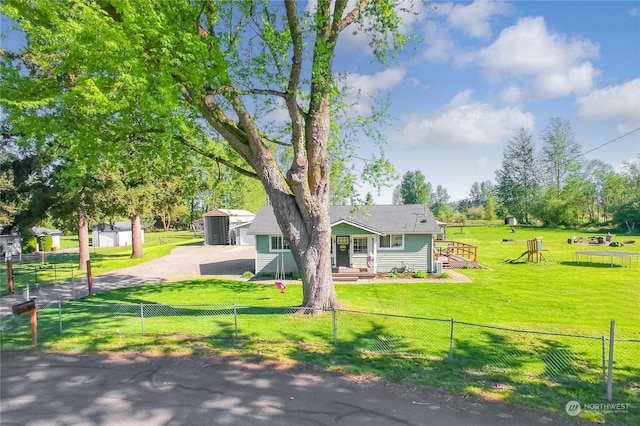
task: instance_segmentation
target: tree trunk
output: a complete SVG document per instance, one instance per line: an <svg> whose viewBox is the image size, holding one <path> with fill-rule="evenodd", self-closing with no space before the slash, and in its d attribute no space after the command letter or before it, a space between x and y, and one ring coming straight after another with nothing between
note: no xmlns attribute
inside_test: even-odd
<svg viewBox="0 0 640 426"><path fill-rule="evenodd" d="M322 208L322 213L313 218L305 220L299 219L291 219L291 215L283 214L285 220L290 220L284 228L300 234L300 243L291 245L291 251L301 273L303 289L303 297L302 306L316 310L325 310L337 306L337 296L333 282L331 264L331 233L330 218L327 210ZM296 238L287 238L290 242Z"/></svg>
<svg viewBox="0 0 640 426"><path fill-rule="evenodd" d="M131 258L142 258L144 255L142 238L141 221L139 214L131 218L132 240L132 253Z"/></svg>
<svg viewBox="0 0 640 426"><path fill-rule="evenodd" d="M162 219L163 227L165 232L167 232L169 231L170 221L170 215L166 213L163 213L161 217Z"/></svg>
<svg viewBox="0 0 640 426"><path fill-rule="evenodd" d="M78 210L78 226L79 256L79 271L86 271L86 264L90 257L89 243L88 232L88 222L86 216L82 210Z"/></svg>

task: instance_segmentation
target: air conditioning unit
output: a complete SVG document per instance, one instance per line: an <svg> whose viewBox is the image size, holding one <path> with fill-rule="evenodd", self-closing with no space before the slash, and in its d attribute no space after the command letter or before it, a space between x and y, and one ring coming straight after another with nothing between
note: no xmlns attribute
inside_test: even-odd
<svg viewBox="0 0 640 426"><path fill-rule="evenodd" d="M442 274L443 270L443 265L441 261L434 261L434 273L438 274Z"/></svg>

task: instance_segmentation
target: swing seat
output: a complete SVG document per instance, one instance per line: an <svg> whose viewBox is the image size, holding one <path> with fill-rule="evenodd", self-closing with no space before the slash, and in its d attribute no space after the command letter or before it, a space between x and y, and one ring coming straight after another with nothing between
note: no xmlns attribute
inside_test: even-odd
<svg viewBox="0 0 640 426"><path fill-rule="evenodd" d="M281 290L281 293L285 293L286 285L281 281L275 281L275 283L274 283L277 288Z"/></svg>

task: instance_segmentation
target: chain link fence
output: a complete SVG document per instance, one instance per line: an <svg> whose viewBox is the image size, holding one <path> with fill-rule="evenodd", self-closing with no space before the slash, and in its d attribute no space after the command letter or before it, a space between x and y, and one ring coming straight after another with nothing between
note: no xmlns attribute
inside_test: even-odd
<svg viewBox="0 0 640 426"><path fill-rule="evenodd" d="M13 287L15 293L22 293L26 294L25 299L29 299L32 293L37 295L41 289L56 285L69 286L70 291L74 298L86 296L88 292L87 287L87 275L85 271L79 271L77 265L71 264L44 264L22 263L14 263L12 267ZM8 271L6 265L0 265L0 294L7 294Z"/></svg>
<svg viewBox="0 0 640 426"><path fill-rule="evenodd" d="M577 395L588 401L589 396L607 394L609 359L612 361L612 384L614 399L623 402L632 402L640 410L640 340L615 338L612 354L609 350L610 339L606 336L587 336L519 330L444 319L381 314L338 309L320 312L297 307L261 307L232 304L210 305L103 304L72 301L38 306L38 333L40 342L66 335L89 335L105 337L120 335L183 335L242 341L259 340L275 344L279 342L323 346L342 353L357 354L372 361L391 360L396 367L391 378L401 380L411 375L441 377L443 373L454 371L484 389L497 392L512 390L541 397L560 390L568 395ZM27 347L32 343L28 318L10 316L0 320L0 337L5 348Z"/></svg>

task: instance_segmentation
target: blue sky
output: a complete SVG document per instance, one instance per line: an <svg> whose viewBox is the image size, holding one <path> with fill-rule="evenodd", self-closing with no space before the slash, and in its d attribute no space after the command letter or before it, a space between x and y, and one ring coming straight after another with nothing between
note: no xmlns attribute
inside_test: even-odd
<svg viewBox="0 0 640 426"><path fill-rule="evenodd" d="M373 65L364 38L349 34L339 40L341 47L336 63L336 71L351 73L349 78L355 88L374 95L384 96L387 89L391 95L391 112L396 118L393 127L386 129L389 145L385 151L400 175L410 170L420 170L433 186L441 185L447 189L452 201L466 198L474 181L494 180L496 170L500 168L504 146L522 126L530 132L539 147L541 133L552 117L560 117L570 121L577 141L585 153L640 126L640 1L572 1L458 2L428 2L426 10L416 16L407 16L407 26L423 38L414 55L412 51L395 64L385 68ZM617 168L625 161L635 160L640 153L640 130L583 156L587 160L597 158ZM399 180L373 198L378 205L391 203L392 188ZM357 141L363 150L367 151L367 141ZM418 2L413 2L414 9L423 6Z"/></svg>
<svg viewBox="0 0 640 426"><path fill-rule="evenodd" d="M640 152L640 130L600 148L596 148L624 134L640 128L640 1L529 1L423 2L405 0L418 14L405 16L406 32L417 34L424 40L414 50L410 48L395 64L385 67L375 64L364 37L347 30L341 35L335 66L336 72L347 73L352 90L380 97L390 94L392 125L386 128L388 143L385 151L401 177L406 171L420 170L434 187L441 184L449 192L452 201L466 198L474 181L495 180L495 170L500 169L504 146L522 127L526 128L540 147L539 136L552 117L560 117L570 121L577 141L581 144L587 160L597 158L619 169L625 161L636 161ZM393 187L399 184L399 179L378 193L372 190L376 204L391 204ZM372 151L371 141L355 140L362 152ZM20 34L12 33L3 43L10 46ZM360 112L366 112L370 106L365 99L359 106ZM2 31L9 31L9 22L3 16ZM361 195L372 189L364 187Z"/></svg>

